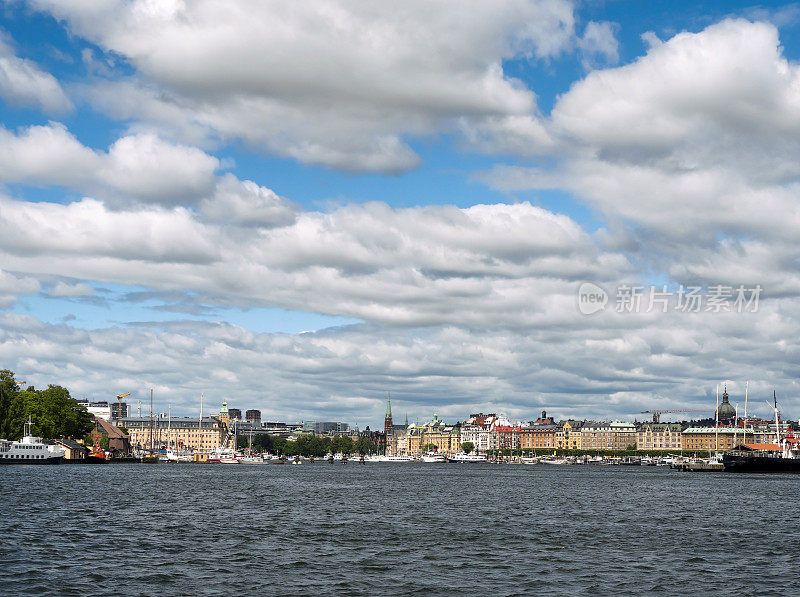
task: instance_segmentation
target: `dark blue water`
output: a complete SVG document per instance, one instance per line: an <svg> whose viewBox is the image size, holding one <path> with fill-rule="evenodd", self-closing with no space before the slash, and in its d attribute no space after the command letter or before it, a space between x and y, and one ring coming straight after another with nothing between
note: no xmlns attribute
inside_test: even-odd
<svg viewBox="0 0 800 597"><path fill-rule="evenodd" d="M379 595L412 594L473 595L566 594L627 595L647 593L677 594L776 595L796 591L800 572L799 477L684 473L656 467L532 466L420 464L317 464L297 466L193 465L121 465L37 467L0 467L0 503L4 515L0 531L0 591L4 594L104 594Z"/></svg>

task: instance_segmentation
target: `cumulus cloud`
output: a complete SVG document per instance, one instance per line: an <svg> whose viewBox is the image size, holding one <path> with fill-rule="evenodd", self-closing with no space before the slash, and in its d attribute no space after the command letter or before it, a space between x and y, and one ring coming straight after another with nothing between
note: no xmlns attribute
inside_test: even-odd
<svg viewBox="0 0 800 597"><path fill-rule="evenodd" d="M179 322L86 331L62 325L49 325L25 315L0 314L0 360L34 384L60 382L76 393L102 399L110 386L133 392L132 401L155 388L156 404L172 404L173 413L197 414L200 394L205 392L206 410L218 406L224 398L232 406L262 409L264 418L319 420L325 418L372 424L381 422L386 390L391 390L396 413L409 413L411 420L430 417L433 411L455 421L477 410L503 410L516 418L529 419L544 407L556 417L640 418L639 411L666 405L713 409L715 383L728 378L733 403L744 401L744 381L750 379L750 412L776 387L786 416L798 413L797 382L799 349L796 304L774 304L749 320L741 315L669 314L657 319L624 315L605 325L515 330L475 330L447 326L418 331L359 325L301 334L260 334L232 325L197 322ZM618 323L627 327L621 337Z"/></svg>
<svg viewBox="0 0 800 597"><path fill-rule="evenodd" d="M415 167L420 160L405 142L407 136L430 134L451 127L451 119L522 116L532 111L536 97L520 82L504 76L502 60L514 57L548 58L557 55L574 43L573 5L565 0L452 3L406 2L401 6L350 3L334 0L305 4L252 1L233 3L217 0L157 3L147 1L83 4L39 1L33 4L65 21L73 32L126 59L137 70L133 78L109 80L87 90L87 97L117 118L133 118L178 133L195 143L202 136L243 139L252 145L308 163L355 171L400 172Z"/></svg>
<svg viewBox="0 0 800 597"><path fill-rule="evenodd" d="M35 278L13 274L7 271L0 269L0 308L7 309L15 304L19 295L33 294L39 291L40 287L39 283Z"/></svg>
<svg viewBox="0 0 800 597"><path fill-rule="evenodd" d="M136 204L154 204L170 208L178 205L198 207L208 219L238 225L267 227L285 225L293 221L296 208L293 203L250 181L241 181L231 174L215 176L220 164L218 159L194 147L171 143L151 134L130 135L116 140L106 152L94 150L84 145L60 123L50 123L45 126L31 126L16 133L0 128L0 181L19 182L40 186L49 185L67 186L83 193L91 193L104 201L105 205L117 210L125 210Z"/></svg>
<svg viewBox="0 0 800 597"><path fill-rule="evenodd" d="M60 123L50 123L44 126L31 126L16 133L0 128L0 179L9 182L21 182L39 185L57 185L70 187L83 192L97 193L114 205L121 205L132 200L170 205L197 203L201 198L212 195L216 180L215 172L219 167L219 160L194 147L173 144L147 133L120 138L109 147L108 152L96 151L84 145Z"/></svg>
<svg viewBox="0 0 800 597"><path fill-rule="evenodd" d="M612 65L617 63L619 59L618 48L618 42L615 34L616 24L608 22L600 22L590 21L585 27L583 36L578 40L577 44L583 55L583 64L586 69L594 68L600 58L605 65Z"/></svg>
<svg viewBox="0 0 800 597"><path fill-rule="evenodd" d="M0 96L7 104L25 106L34 106L48 113L61 113L73 108L72 103L65 93L56 79L50 74L41 70L35 63L29 60L20 58L16 55L4 36L0 36Z"/></svg>
<svg viewBox="0 0 800 597"><path fill-rule="evenodd" d="M294 216L275 205L275 197L265 190L229 178L233 219L242 192L261 196L260 215L246 214L247 221L254 217L285 225L267 228L230 226L230 218L193 213L183 208L143 208L112 212L97 200L85 199L67 205L0 200L0 254L5 262L25 271L141 286L162 290L182 289L214 295L223 305L244 301L402 325L431 325L445 321L468 325L530 326L563 319L560 304L550 300L552 294L572 294L574 281L585 278L600 279L631 271L631 266L621 254L602 250L572 219L523 203L508 205L477 205L469 208L441 207L394 209L382 203L344 206L330 213L302 212Z"/></svg>
<svg viewBox="0 0 800 597"><path fill-rule="evenodd" d="M632 236L638 246L634 260L653 270L711 284L720 279L742 281L744 271L752 284L762 279L779 292L794 292L798 254L794 240L800 221L800 206L797 201L800 177L796 156L800 148L800 65L784 58L776 28L771 24L727 19L696 33L680 33L663 42L653 39L647 54L629 65L590 72L559 99L544 126L557 145L559 160L554 168L501 166L479 176L501 189L544 188L565 189L599 209L617 234ZM767 263L761 246L781 257Z"/></svg>
<svg viewBox="0 0 800 597"><path fill-rule="evenodd" d="M91 296L95 294L94 290L89 284L83 283L75 283L71 284L63 281L58 281L47 291L47 295L54 298L71 298L85 296Z"/></svg>

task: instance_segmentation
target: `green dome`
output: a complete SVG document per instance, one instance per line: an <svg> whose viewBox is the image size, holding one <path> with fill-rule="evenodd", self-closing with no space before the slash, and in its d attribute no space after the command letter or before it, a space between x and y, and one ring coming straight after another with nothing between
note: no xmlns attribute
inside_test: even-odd
<svg viewBox="0 0 800 597"><path fill-rule="evenodd" d="M720 422L727 421L731 421L735 419L736 415L736 410L729 402L729 396L725 387L723 394L723 399L717 411L717 417Z"/></svg>

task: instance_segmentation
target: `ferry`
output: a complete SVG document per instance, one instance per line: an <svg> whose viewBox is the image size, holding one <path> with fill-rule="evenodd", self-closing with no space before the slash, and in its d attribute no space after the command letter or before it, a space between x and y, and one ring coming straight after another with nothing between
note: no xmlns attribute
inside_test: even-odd
<svg viewBox="0 0 800 597"><path fill-rule="evenodd" d="M434 452L429 452L421 455L421 461L425 463L442 463L447 462L446 458L442 455Z"/></svg>
<svg viewBox="0 0 800 597"><path fill-rule="evenodd" d="M403 455L394 456L378 455L374 455L369 457L365 458L365 462L413 462L414 460L411 456Z"/></svg>
<svg viewBox="0 0 800 597"><path fill-rule="evenodd" d="M468 454L462 453L457 453L447 457L448 462L455 463L468 463L483 462L487 462L486 456L481 455L473 453Z"/></svg>
<svg viewBox="0 0 800 597"><path fill-rule="evenodd" d="M0 464L60 464L65 455L65 450L60 446L43 443L42 438L31 435L31 417L24 425L24 437L19 441L12 441L0 439Z"/></svg>

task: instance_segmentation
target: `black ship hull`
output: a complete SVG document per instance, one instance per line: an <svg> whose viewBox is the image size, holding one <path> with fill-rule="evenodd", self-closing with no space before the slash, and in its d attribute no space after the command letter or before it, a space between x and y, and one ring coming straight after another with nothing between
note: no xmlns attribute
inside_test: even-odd
<svg viewBox="0 0 800 597"><path fill-rule="evenodd" d="M762 473L800 473L800 459L766 456L756 456L731 455L725 454L722 458L725 472Z"/></svg>
<svg viewBox="0 0 800 597"><path fill-rule="evenodd" d="M56 465L62 462L63 457L59 456L60 457L54 457L41 459L9 458L0 458L0 465Z"/></svg>

